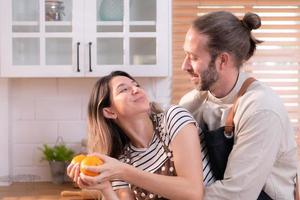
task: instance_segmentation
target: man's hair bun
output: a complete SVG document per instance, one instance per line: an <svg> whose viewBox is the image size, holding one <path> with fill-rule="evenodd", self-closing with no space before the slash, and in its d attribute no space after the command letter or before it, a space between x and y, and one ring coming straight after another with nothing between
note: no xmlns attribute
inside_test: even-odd
<svg viewBox="0 0 300 200"><path fill-rule="evenodd" d="M242 20L241 20L243 25L250 31L254 29L258 29L261 25L261 21L260 17L257 14L249 12L245 14Z"/></svg>

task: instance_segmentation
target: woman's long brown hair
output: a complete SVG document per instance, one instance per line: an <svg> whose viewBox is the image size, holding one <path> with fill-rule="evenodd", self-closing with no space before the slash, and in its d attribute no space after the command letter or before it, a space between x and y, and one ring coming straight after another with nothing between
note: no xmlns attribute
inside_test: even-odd
<svg viewBox="0 0 300 200"><path fill-rule="evenodd" d="M108 155L112 157L117 158L122 154L125 146L129 143L129 139L121 128L111 119L105 118L103 114L103 108L110 106L110 92L109 83L114 77L119 76L124 76L136 82L136 80L127 73L122 71L114 71L110 73L110 74L99 79L94 86L91 93L88 105L88 146L89 152L96 152ZM158 105L154 103L151 103L151 112L156 113L162 112Z"/></svg>

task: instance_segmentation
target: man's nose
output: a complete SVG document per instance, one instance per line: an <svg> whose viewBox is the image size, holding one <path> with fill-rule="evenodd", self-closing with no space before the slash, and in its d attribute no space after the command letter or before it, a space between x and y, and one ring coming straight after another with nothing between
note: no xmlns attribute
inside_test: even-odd
<svg viewBox="0 0 300 200"><path fill-rule="evenodd" d="M188 57L189 56L185 56L184 60L182 64L181 68L183 71L187 71L191 69L190 61Z"/></svg>

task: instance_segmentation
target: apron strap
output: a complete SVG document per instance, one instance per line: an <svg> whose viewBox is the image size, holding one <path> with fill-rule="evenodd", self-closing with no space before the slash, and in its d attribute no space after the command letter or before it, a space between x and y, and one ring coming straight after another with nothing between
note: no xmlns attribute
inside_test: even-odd
<svg viewBox="0 0 300 200"><path fill-rule="evenodd" d="M249 78L245 80L238 93L234 100L233 105L230 109L226 120L224 133L228 136L231 137L233 133L234 126L233 117L234 119L235 110L239 97L243 96L252 82L256 81L256 79L252 77L249 77Z"/></svg>
<svg viewBox="0 0 300 200"><path fill-rule="evenodd" d="M159 122L156 115L155 117L154 115L153 119L154 123L153 123L154 125L155 133L159 140L162 144L165 152L168 158L169 156L169 158L173 156L172 152L163 140L160 133L158 129L159 129Z"/></svg>
<svg viewBox="0 0 300 200"><path fill-rule="evenodd" d="M298 178L299 180L298 172L296 175L296 181L294 194L295 200L300 200L299 187L299 183Z"/></svg>

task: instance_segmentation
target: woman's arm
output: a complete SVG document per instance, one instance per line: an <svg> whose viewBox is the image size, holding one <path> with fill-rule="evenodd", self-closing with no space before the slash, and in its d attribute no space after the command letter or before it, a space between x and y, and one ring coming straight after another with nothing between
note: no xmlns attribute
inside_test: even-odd
<svg viewBox="0 0 300 200"><path fill-rule="evenodd" d="M116 192L120 200L134 200L134 197L131 190L128 188L124 188L116 190Z"/></svg>
<svg viewBox="0 0 300 200"><path fill-rule="evenodd" d="M114 191L110 182L109 181L105 181L100 183L98 182L94 182L97 180L92 177L88 176L87 176L81 173L80 176L77 181L76 180L78 186L82 189L86 189L97 190L101 191L101 196L103 200L134 200L134 197L131 190L128 187L124 188L118 189L115 191Z"/></svg>
<svg viewBox="0 0 300 200"><path fill-rule="evenodd" d="M126 168L122 178L128 182L132 183L152 192L160 195L165 197L169 199L194 199L201 200L203 195L203 183L202 168L201 151L199 138L196 127L190 123L181 129L171 143L171 148L173 152L175 167L178 176L166 176L154 174L149 173L141 170L137 170L131 167L130 168Z"/></svg>
<svg viewBox="0 0 300 200"><path fill-rule="evenodd" d="M175 167L178 176L168 176L155 174L143 171L132 166L120 162L115 159L102 155L97 154L100 158L104 160L104 165L97 167L89 167L86 169L93 171L102 173L98 176L94 178L99 181L103 181L115 179L120 179L138 186L169 199L194 199L201 200L203 195L203 188L202 165L200 143L197 129L194 124L190 123L181 128L180 130L172 141L171 146L173 152Z"/></svg>

